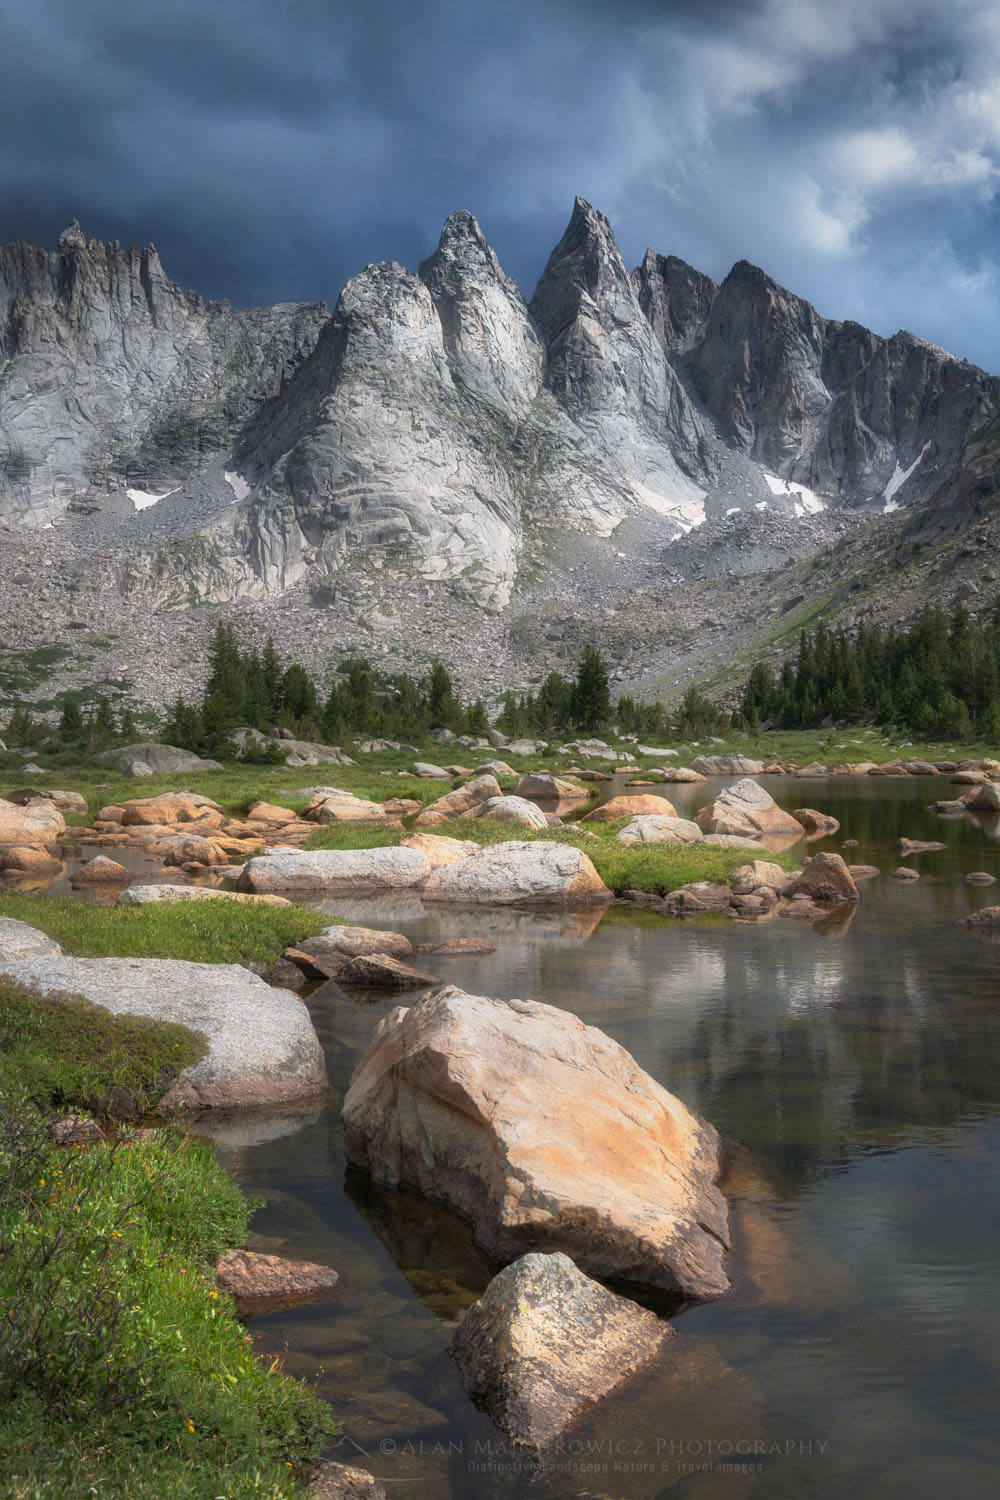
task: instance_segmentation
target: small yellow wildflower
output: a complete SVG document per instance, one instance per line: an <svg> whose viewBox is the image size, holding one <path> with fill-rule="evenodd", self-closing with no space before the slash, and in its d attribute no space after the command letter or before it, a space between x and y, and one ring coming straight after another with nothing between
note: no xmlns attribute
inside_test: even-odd
<svg viewBox="0 0 1000 1500"><path fill-rule="evenodd" d="M217 1299L218 1293L215 1291L211 1291L209 1295L212 1300Z"/></svg>
<svg viewBox="0 0 1000 1500"><path fill-rule="evenodd" d="M187 1419L186 1424L186 1430L190 1433L195 1433L195 1427L191 1419Z"/></svg>

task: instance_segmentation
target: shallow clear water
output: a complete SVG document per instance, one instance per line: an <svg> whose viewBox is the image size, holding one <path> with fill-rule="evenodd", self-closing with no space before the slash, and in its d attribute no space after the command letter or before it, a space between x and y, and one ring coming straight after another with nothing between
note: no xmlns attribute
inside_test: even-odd
<svg viewBox="0 0 1000 1500"><path fill-rule="evenodd" d="M478 1496L753 1497L883 1500L993 1497L998 1488L996 1414L1000 1392L1000 1292L995 1274L1000 1223L1000 1122L997 1107L999 943L957 930L957 917L1000 900L1000 887L967 887L964 874L977 869L1000 875L998 828L985 820L935 818L925 804L950 794L946 780L833 779L767 782L783 807L814 806L841 818L841 831L812 849L859 840L850 862L878 864L883 875L865 884L854 919L820 931L779 918L752 924L710 918L687 924L618 908L601 915L425 911L418 900L336 902L325 909L422 940L448 935L487 936L497 947L489 958L421 959L431 972L480 994L530 997L569 1009L617 1038L657 1080L742 1143L729 1178L736 1248L729 1261L734 1290L720 1302L685 1311L659 1365L593 1410L537 1476L507 1452L491 1421L470 1406L446 1349L456 1315L479 1294L495 1269L454 1216L410 1194L387 1194L345 1167L338 1104L375 1021L396 999L356 1003L331 982L310 997L336 1096L328 1106L213 1128L243 1187L269 1200L253 1221L262 1246L322 1260L343 1272L335 1300L253 1321L261 1350L283 1351L288 1371L313 1377L345 1423L340 1458L363 1462L398 1495L410 1483L421 1500ZM944 839L947 850L905 860L922 874L919 884L893 882L898 836ZM717 784L665 788L681 812L700 806Z"/></svg>

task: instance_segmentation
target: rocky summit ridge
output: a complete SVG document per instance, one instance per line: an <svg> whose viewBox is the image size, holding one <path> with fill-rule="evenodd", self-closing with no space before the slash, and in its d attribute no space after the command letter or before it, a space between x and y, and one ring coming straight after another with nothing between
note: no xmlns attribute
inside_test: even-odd
<svg viewBox="0 0 1000 1500"><path fill-rule="evenodd" d="M156 251L88 240L75 220L52 253L17 242L0 251L0 552L0 627L49 632L111 619L161 643L171 639L171 617L221 603L260 620L286 609L314 652L374 629L390 659L407 657L405 615L447 659L451 634L468 640L469 607L492 634L495 687L525 680L525 661L546 663L546 644L593 632L644 601L654 636L621 645L625 678L656 683L685 652L718 579L734 580L726 611L745 618L748 641L794 600L807 559L822 558L839 605L871 590L877 572L896 579L932 541L939 547L991 545L1000 434L1000 380L903 331L886 340L854 323L829 320L743 260L719 284L676 258L649 251L630 274L605 216L580 197L528 303L467 211L450 215L436 250L411 273L393 262L367 266L344 287L331 316L323 303L240 310L181 289L165 275ZM51 608L28 617L39 566L55 568ZM544 628L553 603L570 628L551 637ZM890 609L904 615L915 594L909 580Z"/></svg>

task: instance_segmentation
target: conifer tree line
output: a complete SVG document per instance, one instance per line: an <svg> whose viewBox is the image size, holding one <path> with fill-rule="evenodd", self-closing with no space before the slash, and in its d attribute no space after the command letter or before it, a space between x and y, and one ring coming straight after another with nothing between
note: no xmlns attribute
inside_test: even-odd
<svg viewBox="0 0 1000 1500"><path fill-rule="evenodd" d="M56 750L71 748L94 752L122 743L132 743L140 738L140 731L132 712L126 707L117 712L108 695L99 695L85 708L77 695L65 695L58 723L54 727L35 717L29 708L20 706L13 710L3 732L3 741L11 746L40 746Z"/></svg>
<svg viewBox="0 0 1000 1500"><path fill-rule="evenodd" d="M852 633L821 628L801 635L797 657L776 674L766 662L754 665L733 721L736 727L793 729L818 727L825 719L850 722L870 721L907 730L925 738L961 738L974 736L1000 742L1000 600L992 612L973 623L965 607L959 604L949 615L939 608L927 608L907 631L860 623Z"/></svg>
<svg viewBox="0 0 1000 1500"><path fill-rule="evenodd" d="M262 652L241 650L232 627L221 623L214 633L209 654L209 674L200 703L191 703L178 694L162 734L169 743L198 752L234 754L233 732L242 726L265 732L287 730L293 738L337 744L351 733L403 741L420 738L431 727L448 728L459 734L484 735L489 726L482 701L463 702L455 690L447 670L438 661L419 679L403 674L382 674L360 659L343 661L325 692L299 663L285 664L270 637ZM242 755L252 757L254 752L248 744ZM280 752L276 745L267 750L276 757Z"/></svg>

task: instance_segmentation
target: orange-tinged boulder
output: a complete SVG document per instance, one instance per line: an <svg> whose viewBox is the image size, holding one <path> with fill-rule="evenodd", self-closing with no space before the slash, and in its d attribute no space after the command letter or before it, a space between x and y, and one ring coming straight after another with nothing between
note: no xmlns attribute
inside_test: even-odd
<svg viewBox="0 0 1000 1500"><path fill-rule="evenodd" d="M170 793L150 798L133 800L120 805L120 817L114 819L125 826L150 825L173 825L179 823L199 823L200 830L220 828L225 820L221 807L212 800L195 793L186 792ZM101 810L98 817L103 819L107 813L113 815L117 808L110 807Z"/></svg>
<svg viewBox="0 0 1000 1500"><path fill-rule="evenodd" d="M437 826L453 818L474 813L482 803L492 798L500 798L502 794L499 784L493 774L485 774L474 779L446 794L429 805L413 820L416 828L429 828Z"/></svg>
<svg viewBox="0 0 1000 1500"><path fill-rule="evenodd" d="M802 825L793 817L780 809L768 792L751 778L743 778L719 792L710 804L696 815L695 820L705 833L741 836L758 839L766 835L781 835L799 838L804 832Z"/></svg>
<svg viewBox="0 0 1000 1500"><path fill-rule="evenodd" d="M717 1187L720 1142L716 1130L659 1085L611 1038L562 1009L529 1001L488 999L452 987L421 997L410 1009L396 1008L381 1020L352 1078L343 1107L347 1158L387 1185L407 1187L446 1204L469 1220L478 1243L502 1260L534 1251L563 1251L589 1275L627 1281L702 1300L719 1297L729 1288L723 1260L730 1243L726 1200Z"/></svg>
<svg viewBox="0 0 1000 1500"><path fill-rule="evenodd" d="M586 815L583 821L602 823L624 818L651 816L674 818L678 816L675 807L664 797L652 794L640 794L638 795L622 795L612 798Z"/></svg>
<svg viewBox="0 0 1000 1500"><path fill-rule="evenodd" d="M806 895L811 901L832 904L844 902L853 903L858 902L858 889L845 862L839 854L826 852L817 854L805 862L801 873L786 885L783 895L787 896Z"/></svg>
<svg viewBox="0 0 1000 1500"><path fill-rule="evenodd" d="M40 798L21 806L0 798L0 848L26 848L56 844L62 839L66 827L64 818L50 800Z"/></svg>

